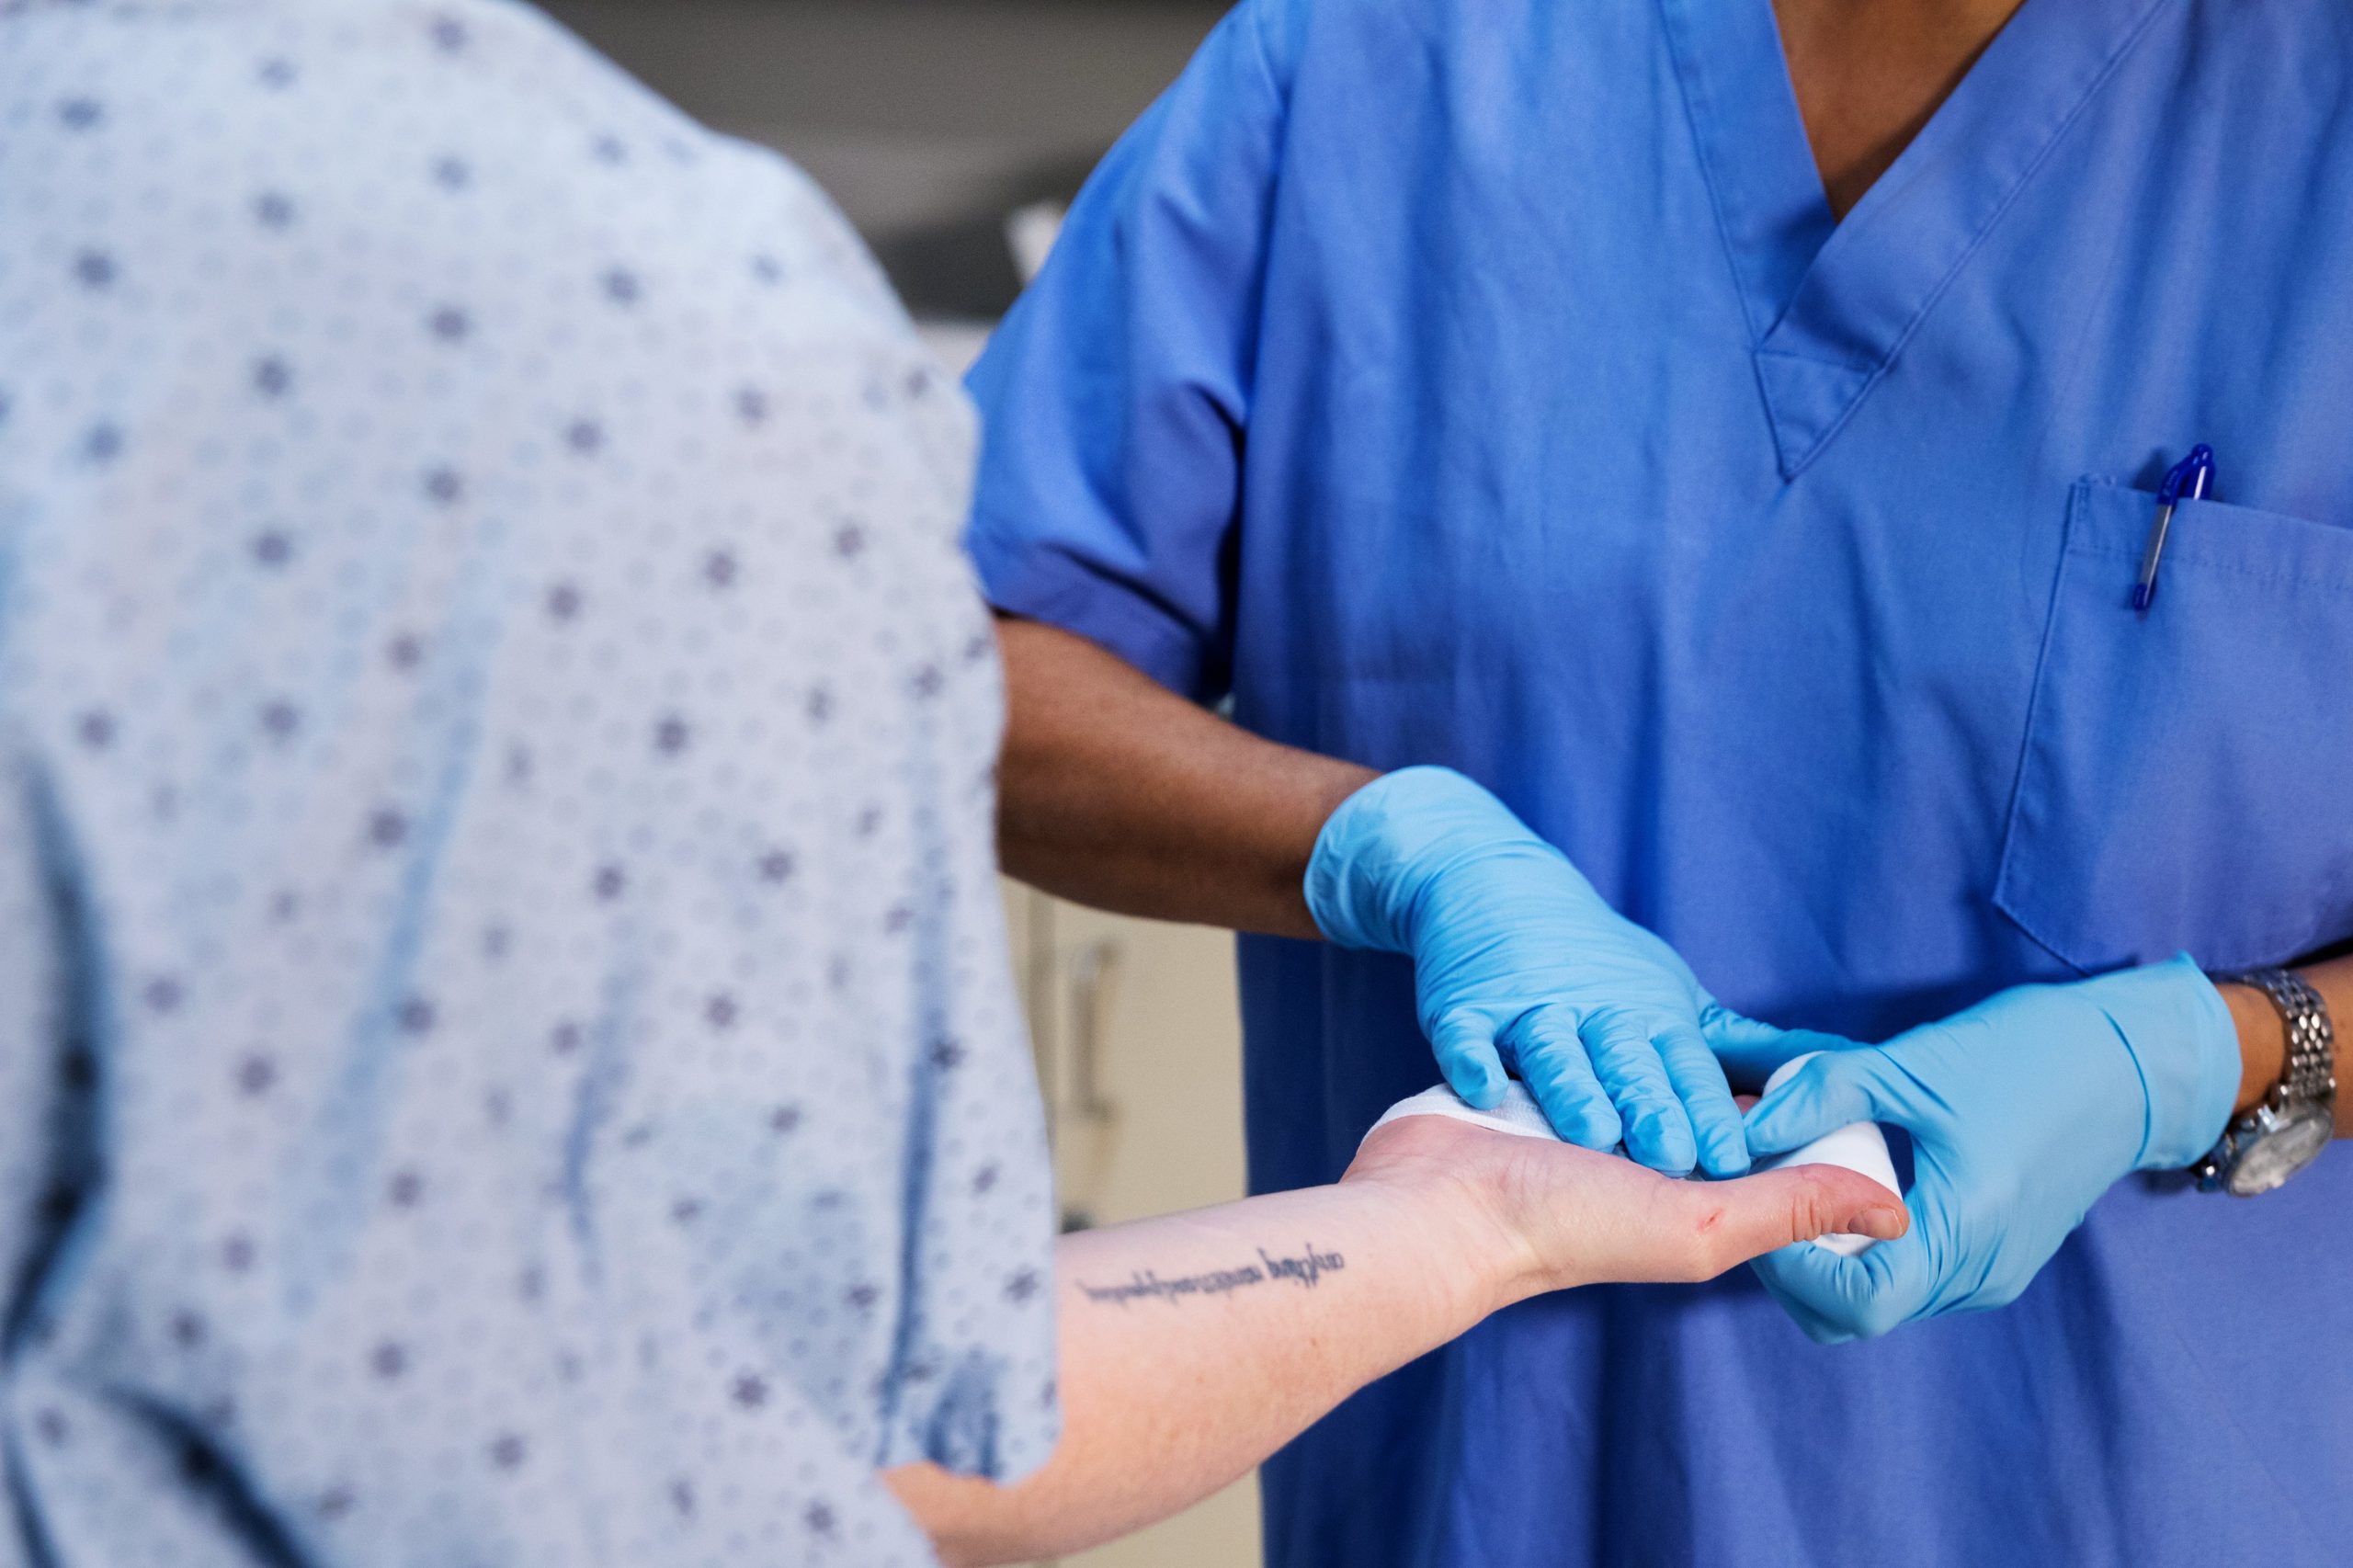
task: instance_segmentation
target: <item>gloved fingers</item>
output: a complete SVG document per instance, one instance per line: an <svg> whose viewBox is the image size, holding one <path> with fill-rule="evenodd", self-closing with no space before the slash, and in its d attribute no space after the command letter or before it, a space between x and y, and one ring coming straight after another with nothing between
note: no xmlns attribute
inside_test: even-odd
<svg viewBox="0 0 2353 1568"><path fill-rule="evenodd" d="M1548 1006L1531 1009L1513 1023L1505 1037L1521 1077L1557 1133L1567 1142L1603 1152L1615 1148L1624 1134L1620 1118L1594 1072L1573 1016L1563 1009Z"/></svg>
<svg viewBox="0 0 2353 1568"><path fill-rule="evenodd" d="M1906 1233L1850 1258L1806 1241L1756 1258L1750 1266L1768 1291L1810 1337L1825 1346L1878 1337L1922 1314L1933 1296L1934 1279L1924 1227L1916 1211Z"/></svg>
<svg viewBox="0 0 2353 1568"><path fill-rule="evenodd" d="M1484 1017L1468 1010L1443 1015L1428 1032L1436 1058L1447 1083L1463 1101L1480 1109L1494 1109L1503 1100L1508 1078L1495 1046L1493 1024Z"/></svg>
<svg viewBox="0 0 2353 1568"><path fill-rule="evenodd" d="M1723 1072L1697 1028L1678 1023L1658 1030L1653 1041L1674 1090L1684 1108L1697 1140L1699 1166L1712 1178L1737 1176L1749 1169L1751 1163L1740 1110L1735 1104Z"/></svg>
<svg viewBox="0 0 2353 1568"><path fill-rule="evenodd" d="M1733 1088L1744 1092L1759 1092L1769 1075L1785 1062L1799 1056L1818 1051L1842 1051L1856 1049L1856 1042L1846 1038L1807 1029L1783 1029L1736 1012L1711 1000L1699 1011L1699 1031Z"/></svg>
<svg viewBox="0 0 2353 1568"><path fill-rule="evenodd" d="M1793 1151L1841 1127L1861 1120L1904 1121L1907 1096L1881 1048L1863 1048L1823 1054L1797 1070L1795 1074L1749 1109L1746 1119L1746 1140L1752 1154L1761 1157Z"/></svg>
<svg viewBox="0 0 2353 1568"><path fill-rule="evenodd" d="M1688 1173L1696 1163L1697 1146L1690 1121L1676 1093L1644 1022L1629 1014L1606 1011L1586 1016L1578 1030L1597 1078L1617 1108L1625 1128L1624 1140L1628 1155L1645 1165L1677 1176Z"/></svg>

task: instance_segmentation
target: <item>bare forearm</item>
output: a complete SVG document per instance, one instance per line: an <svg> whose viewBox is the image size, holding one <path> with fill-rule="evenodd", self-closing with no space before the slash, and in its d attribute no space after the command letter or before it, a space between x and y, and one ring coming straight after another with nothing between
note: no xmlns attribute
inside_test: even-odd
<svg viewBox="0 0 2353 1568"><path fill-rule="evenodd" d="M1302 937L1317 936L1301 888L1317 833L1339 803L1375 775L1368 768L1266 741L1186 701L1084 638L1039 623L1006 618L997 622L1008 691L1008 727L1001 765L1000 854L1009 873L1063 897L1123 913Z"/></svg>
<svg viewBox="0 0 2353 1568"><path fill-rule="evenodd" d="M2242 1114L2253 1108L2280 1078L2285 1062L2286 1040L2284 1026L2279 1013L2260 991L2245 986L2227 983L2220 988L2237 1026L2242 1051L2242 1084L2234 1114ZM2340 1063L2353 1041L2353 957L2342 957L2301 969L2297 971L2320 993L2333 1019L2338 1020ZM2353 1138L2353 1093L2340 1093L2336 1100L2337 1136Z"/></svg>
<svg viewBox="0 0 2353 1568"><path fill-rule="evenodd" d="M919 1464L890 1472L890 1484L952 1563L1006 1562L1074 1550L1171 1513L1238 1477L1354 1390L1467 1329L1494 1309L1537 1293L1604 1279L1700 1279L1790 1242L1840 1230L1892 1238L1906 1224L1899 1198L1868 1178L1833 1166L1796 1166L1720 1184L1675 1181L1619 1158L1546 1139L1518 1138L1443 1118L1414 1117L1375 1130L1342 1183L1065 1238L1057 1262L1064 1434L1046 1468L1015 1486L1003 1488Z"/></svg>
<svg viewBox="0 0 2353 1568"><path fill-rule="evenodd" d="M1494 1304L1495 1245L1480 1254L1463 1244L1475 1217L1422 1195L1350 1183L1075 1235L1063 1241L1058 1264L1065 1432L1049 1466L1017 1487L1002 1489L923 1466L893 1472L890 1481L952 1563L1008 1562L1077 1550L1167 1515L1238 1478L1355 1389L1467 1329Z"/></svg>

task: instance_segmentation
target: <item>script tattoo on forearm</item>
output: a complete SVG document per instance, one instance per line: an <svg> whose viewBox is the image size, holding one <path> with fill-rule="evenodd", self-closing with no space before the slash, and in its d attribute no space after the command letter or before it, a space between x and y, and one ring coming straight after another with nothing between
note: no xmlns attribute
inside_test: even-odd
<svg viewBox="0 0 2353 1568"><path fill-rule="evenodd" d="M1346 1269L1345 1256L1335 1251L1319 1251L1310 1242L1297 1256L1275 1256L1259 1247L1257 1262L1165 1279L1150 1267L1136 1269L1126 1281L1102 1286L1075 1282L1090 1301L1127 1305L1138 1300L1158 1300L1173 1304L1191 1297L1219 1296L1279 1280L1313 1290L1324 1276Z"/></svg>

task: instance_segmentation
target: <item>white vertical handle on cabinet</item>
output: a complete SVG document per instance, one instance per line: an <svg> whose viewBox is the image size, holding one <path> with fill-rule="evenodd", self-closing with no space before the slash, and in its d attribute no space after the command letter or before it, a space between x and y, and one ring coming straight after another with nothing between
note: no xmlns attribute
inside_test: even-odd
<svg viewBox="0 0 2353 1568"><path fill-rule="evenodd" d="M1081 947L1066 958L1068 1013L1068 1099L1059 1131L1060 1163L1064 1177L1062 1203L1063 1230L1086 1229L1094 1223L1115 1154L1120 1106L1105 1089L1104 1064L1109 1040L1122 955L1119 942L1106 938Z"/></svg>
<svg viewBox="0 0 2353 1568"><path fill-rule="evenodd" d="M1110 1030L1122 958L1120 946L1116 940L1105 939L1086 945L1071 957L1069 964L1072 1028L1071 1080L1073 1115L1093 1125L1107 1126L1118 1120L1118 1106L1103 1089L1102 1062Z"/></svg>

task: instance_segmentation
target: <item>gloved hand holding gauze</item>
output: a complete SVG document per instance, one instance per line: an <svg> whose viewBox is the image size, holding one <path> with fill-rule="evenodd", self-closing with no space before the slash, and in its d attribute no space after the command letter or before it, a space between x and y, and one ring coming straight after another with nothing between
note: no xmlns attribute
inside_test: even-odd
<svg viewBox="0 0 2353 1568"><path fill-rule="evenodd" d="M1913 1148L1912 1228L1903 1239L1857 1258L1792 1246L1756 1258L1751 1267L1808 1334L1823 1344L1873 1337L1921 1318L1995 1308L2018 1299L2107 1190L2131 1171L2178 1171L2210 1148L2230 1119L2244 1064L2229 1005L2188 956L2067 983L2018 985L1944 1019L1920 1025L1879 1046L1835 1049L1804 1065L1747 1113L1745 1139L1758 1156L1802 1155L1824 1135L1861 1119L1906 1130Z"/></svg>
<svg viewBox="0 0 2353 1568"><path fill-rule="evenodd" d="M1317 928L1340 948L1409 955L1414 964L1416 1015L1446 1081L1472 1105L1495 1105L1513 1079L1521 1080L1565 1140L1600 1151L1620 1143L1636 1162L1677 1176L1699 1165L1716 1176L1740 1174L1749 1166L1743 1124L1705 1028L1721 1012L1679 955L1657 935L1620 916L1568 858L1483 786L1449 768L1415 766L1387 774L1354 792L1320 830L1302 890Z"/></svg>

